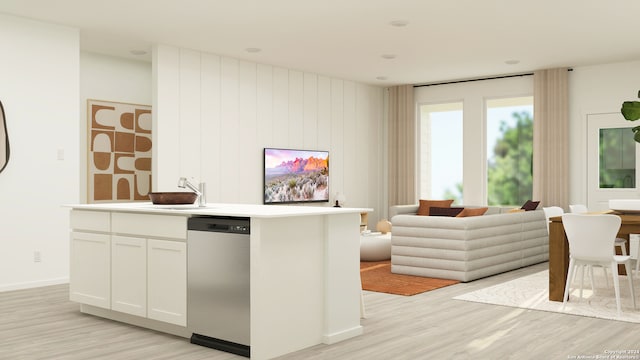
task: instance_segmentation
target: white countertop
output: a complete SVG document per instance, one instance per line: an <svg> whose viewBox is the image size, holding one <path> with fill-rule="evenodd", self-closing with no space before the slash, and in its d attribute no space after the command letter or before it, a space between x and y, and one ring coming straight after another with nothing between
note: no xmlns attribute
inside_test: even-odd
<svg viewBox="0 0 640 360"><path fill-rule="evenodd" d="M275 205L236 204L216 203L207 203L206 207L199 207L195 205L155 205L150 202L129 202L127 203L72 204L64 205L73 209L82 210L120 211L125 212L148 213L182 215L188 216L199 215L222 216L234 216L266 218L301 216L373 212L372 208L338 208L326 206L309 206Z"/></svg>

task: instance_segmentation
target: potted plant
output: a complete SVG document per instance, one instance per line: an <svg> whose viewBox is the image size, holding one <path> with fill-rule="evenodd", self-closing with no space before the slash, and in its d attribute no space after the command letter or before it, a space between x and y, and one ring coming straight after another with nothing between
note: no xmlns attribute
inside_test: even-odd
<svg viewBox="0 0 640 360"><path fill-rule="evenodd" d="M640 101L626 101L622 103L621 112L625 119L629 121L635 121L640 119ZM634 139L636 142L640 142L640 126L632 127L632 131L634 132ZM638 95L640 99L640 92L639 90Z"/></svg>

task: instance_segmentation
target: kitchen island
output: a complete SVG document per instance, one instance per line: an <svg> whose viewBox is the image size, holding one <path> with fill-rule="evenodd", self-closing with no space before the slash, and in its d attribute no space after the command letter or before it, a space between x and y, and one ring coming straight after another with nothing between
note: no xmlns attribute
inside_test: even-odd
<svg viewBox="0 0 640 360"><path fill-rule="evenodd" d="M299 206L223 204L208 204L204 207L188 206L160 206L149 203L70 204L71 239L70 299L80 303L83 312L185 337L192 336L187 320L187 222L189 218L205 216L243 217L250 220L249 252L250 296L250 351L252 359L269 359L321 343L330 344L360 335L364 331L360 325L361 303L361 287L359 273L359 236L360 214L372 209Z"/></svg>

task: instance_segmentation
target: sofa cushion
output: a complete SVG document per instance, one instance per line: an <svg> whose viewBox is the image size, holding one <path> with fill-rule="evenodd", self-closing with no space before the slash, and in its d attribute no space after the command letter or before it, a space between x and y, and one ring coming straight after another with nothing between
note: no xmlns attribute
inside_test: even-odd
<svg viewBox="0 0 640 360"><path fill-rule="evenodd" d="M464 208L464 210L457 215L455 216L458 217L464 217L479 216L484 214L488 209L488 207L480 207L478 208Z"/></svg>
<svg viewBox="0 0 640 360"><path fill-rule="evenodd" d="M540 202L541 201L537 201L527 200L527 202L520 208L528 211L536 210Z"/></svg>
<svg viewBox="0 0 640 360"><path fill-rule="evenodd" d="M420 204L417 213L417 215L421 215L426 216L430 215L430 207L450 207L453 202L453 198L448 200L420 200Z"/></svg>
<svg viewBox="0 0 640 360"><path fill-rule="evenodd" d="M432 206L429 210L429 215L432 216L445 216L454 217L464 210L464 208L462 207L438 207Z"/></svg>

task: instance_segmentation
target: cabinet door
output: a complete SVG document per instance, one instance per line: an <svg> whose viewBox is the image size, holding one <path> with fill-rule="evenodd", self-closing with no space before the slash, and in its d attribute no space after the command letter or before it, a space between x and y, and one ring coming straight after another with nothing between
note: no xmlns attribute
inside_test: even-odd
<svg viewBox="0 0 640 360"><path fill-rule="evenodd" d="M113 235L111 241L111 309L122 312L143 317L147 316L147 293L146 289L147 279L147 256L146 239L142 238L118 236Z"/></svg>
<svg viewBox="0 0 640 360"><path fill-rule="evenodd" d="M109 309L110 305L110 235L93 233L77 232L71 232L70 257L70 300L86 304Z"/></svg>
<svg viewBox="0 0 640 360"><path fill-rule="evenodd" d="M147 239L148 309L147 314L148 318L184 326L186 326L187 297L186 284L187 277L186 248L186 242L151 239Z"/></svg>

